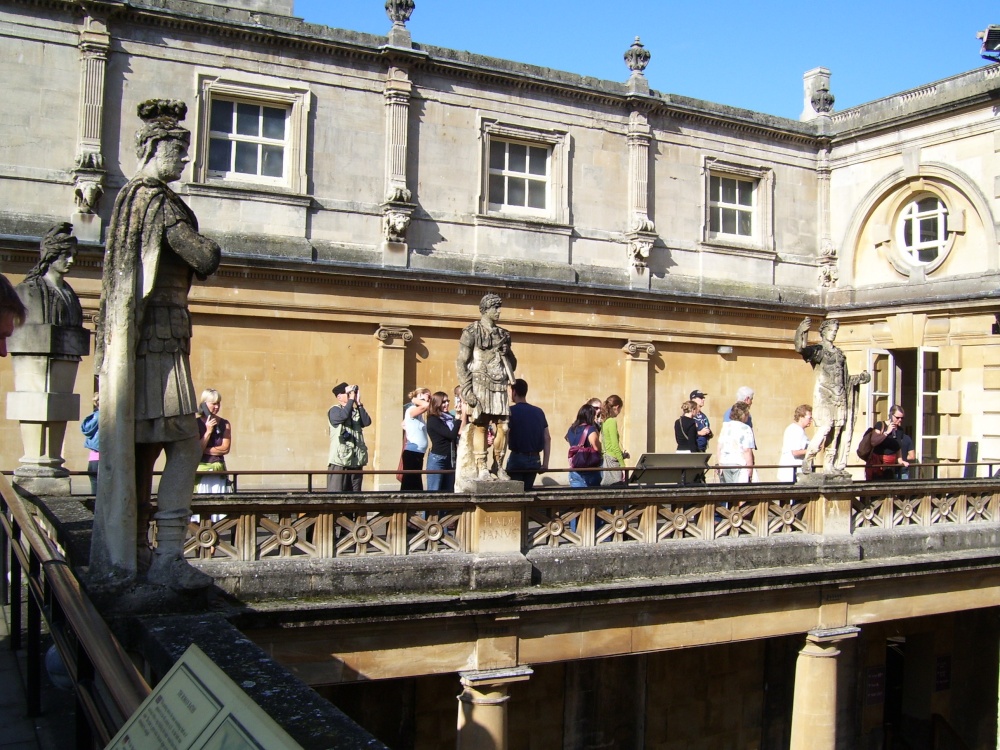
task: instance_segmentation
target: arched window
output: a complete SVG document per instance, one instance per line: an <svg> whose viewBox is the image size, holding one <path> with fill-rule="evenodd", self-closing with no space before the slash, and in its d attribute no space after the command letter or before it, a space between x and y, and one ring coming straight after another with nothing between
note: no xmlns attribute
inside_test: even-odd
<svg viewBox="0 0 1000 750"><path fill-rule="evenodd" d="M943 202L935 196L925 195L908 203L900 214L898 229L899 247L912 263L924 265L933 263L944 255L948 244L947 219L947 209Z"/></svg>

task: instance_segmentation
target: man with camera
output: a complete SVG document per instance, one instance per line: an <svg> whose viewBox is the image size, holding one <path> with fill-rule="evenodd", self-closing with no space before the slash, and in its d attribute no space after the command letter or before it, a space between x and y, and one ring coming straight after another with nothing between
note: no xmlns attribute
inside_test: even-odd
<svg viewBox="0 0 1000 750"><path fill-rule="evenodd" d="M328 462L328 471L341 471L360 470L355 473L328 475L327 492L361 492L363 476L359 471L368 463L368 453L362 432L363 428L371 425L372 420L361 402L359 387L342 382L332 389L338 403L329 409L328 416L330 424L330 448Z"/></svg>

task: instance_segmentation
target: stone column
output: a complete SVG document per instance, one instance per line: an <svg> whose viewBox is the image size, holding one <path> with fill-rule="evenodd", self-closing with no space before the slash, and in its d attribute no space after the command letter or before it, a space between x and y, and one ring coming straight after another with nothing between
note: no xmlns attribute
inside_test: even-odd
<svg viewBox="0 0 1000 750"><path fill-rule="evenodd" d="M627 447L631 453L633 462L643 453L650 451L653 447L650 443L650 415L653 411L650 396L649 381L651 357L657 353L652 341L635 341L629 340L622 349L626 353L625 415L625 428L627 432Z"/></svg>
<svg viewBox="0 0 1000 750"><path fill-rule="evenodd" d="M412 86L406 69L394 66L389 69L384 90L385 108L385 199L382 205L383 213L383 265L406 266L408 262L408 249L406 234L414 207L411 201L411 192L407 186L408 131L409 108Z"/></svg>
<svg viewBox="0 0 1000 750"><path fill-rule="evenodd" d="M102 222L97 210L99 201L104 189L105 168L101 144L103 120L106 66L110 41L106 20L95 16L88 11L84 17L84 27L80 35L79 45L81 66L77 157L74 172L76 209L71 218L75 234L80 240L98 242L102 241Z"/></svg>
<svg viewBox="0 0 1000 750"><path fill-rule="evenodd" d="M837 643L843 640L856 637L860 630L855 627L812 630L807 634L805 647L800 651L796 664L790 746L790 750L835 750L837 742L837 715L838 657L841 653Z"/></svg>
<svg viewBox="0 0 1000 750"><path fill-rule="evenodd" d="M376 443L370 468L389 471L397 467L401 451L403 408L406 394L404 380L405 353L407 343L413 340L413 334L408 328L395 326L381 325L374 335L378 342L378 379L376 389L376 408L374 419ZM375 475L374 486L375 490L400 488L393 475Z"/></svg>
<svg viewBox="0 0 1000 750"><path fill-rule="evenodd" d="M534 673L530 667L513 667L513 668L467 672L460 673L463 691L459 696L457 750L507 750L507 720L508 684L515 682L525 681Z"/></svg>

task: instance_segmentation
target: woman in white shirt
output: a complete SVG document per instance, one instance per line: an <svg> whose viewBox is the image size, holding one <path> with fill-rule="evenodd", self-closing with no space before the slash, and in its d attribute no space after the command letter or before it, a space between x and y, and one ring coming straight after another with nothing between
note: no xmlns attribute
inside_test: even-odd
<svg viewBox="0 0 1000 750"><path fill-rule="evenodd" d="M796 478L794 467L800 466L809 442L804 429L812 424L812 406L807 404L802 404L796 408L793 417L793 422L785 429L779 463L783 467L778 469L777 476L779 482L793 482Z"/></svg>
<svg viewBox="0 0 1000 750"><path fill-rule="evenodd" d="M754 462L754 438L752 429L746 423L749 413L749 406L743 402L736 402L730 412L730 420L724 423L718 441L720 472L720 481L724 483L748 483L752 481Z"/></svg>

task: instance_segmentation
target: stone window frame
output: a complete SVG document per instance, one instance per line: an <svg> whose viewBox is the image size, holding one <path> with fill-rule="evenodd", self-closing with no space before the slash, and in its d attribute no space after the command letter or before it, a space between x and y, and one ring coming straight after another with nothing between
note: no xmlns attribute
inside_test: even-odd
<svg viewBox="0 0 1000 750"><path fill-rule="evenodd" d="M479 216L492 219L544 224L567 225L569 221L569 181L568 176L571 139L569 132L489 117L481 117L479 130L481 145L480 172L480 188L478 200ZM537 147L545 147L548 151L548 185L545 211L504 205L499 208L489 202L490 153L493 140L516 143Z"/></svg>
<svg viewBox="0 0 1000 750"><path fill-rule="evenodd" d="M702 244L717 248L766 253L772 256L775 252L774 219L774 172L772 168L721 160L714 157L705 157L703 165L703 207ZM711 228L711 212L712 206L711 177L732 178L753 183L754 191L752 224L753 228L751 236L713 232Z"/></svg>
<svg viewBox="0 0 1000 750"><path fill-rule="evenodd" d="M934 181L917 177L900 188L884 206L884 225L875 235L875 245L881 248L891 265L901 274L908 277L922 278L938 269L951 254L958 235L965 233L965 212L956 208L954 197ZM929 197L936 198L943 207L947 220L944 239L937 257L929 262L920 262L914 258L911 250L904 245L903 225L907 208L916 202Z"/></svg>
<svg viewBox="0 0 1000 750"><path fill-rule="evenodd" d="M202 73L198 75L198 88L194 166L194 183L217 187L248 188L257 191L303 194L307 191L306 151L309 117L312 104L310 87L302 82L290 82L279 79L266 79L227 72L226 74ZM216 98L286 109L288 113L286 121L286 152L284 156L284 177L278 178L230 173L224 176L209 172L208 166L211 102Z"/></svg>

